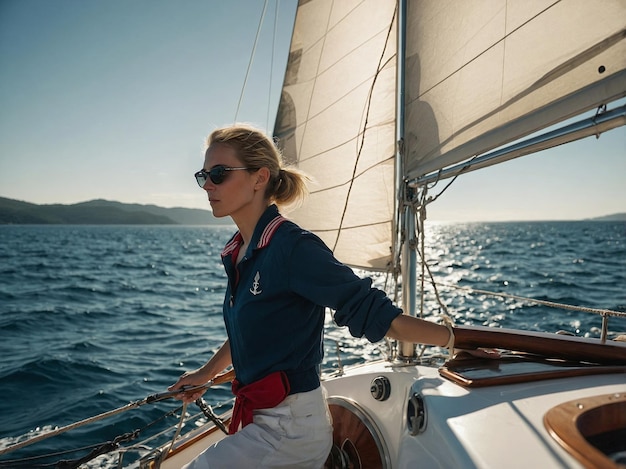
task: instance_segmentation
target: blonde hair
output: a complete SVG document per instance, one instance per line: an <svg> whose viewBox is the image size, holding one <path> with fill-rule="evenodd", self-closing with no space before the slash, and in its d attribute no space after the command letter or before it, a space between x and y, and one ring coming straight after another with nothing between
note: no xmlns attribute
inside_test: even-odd
<svg viewBox="0 0 626 469"><path fill-rule="evenodd" d="M206 142L207 148L215 144L223 144L232 148L243 165L251 170L257 170L264 167L269 168L270 178L264 196L271 202L283 207L301 203L308 193L306 182L309 178L306 174L295 168L284 165L282 154L273 141L260 130L246 124L234 124L234 125L216 129L209 136Z"/></svg>

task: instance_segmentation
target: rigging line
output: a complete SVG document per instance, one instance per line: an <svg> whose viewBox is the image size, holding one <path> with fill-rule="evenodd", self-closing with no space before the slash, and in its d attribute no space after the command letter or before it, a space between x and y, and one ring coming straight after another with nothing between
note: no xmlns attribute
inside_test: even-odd
<svg viewBox="0 0 626 469"><path fill-rule="evenodd" d="M424 198L420 204L429 204L435 202L456 180L456 179L472 166L472 162L477 159L480 155L473 155L464 165L446 185L437 195L428 199ZM425 185L425 189L431 188L435 188L439 181L440 176L442 172L441 168L437 173L437 177L429 186L427 182Z"/></svg>
<svg viewBox="0 0 626 469"><path fill-rule="evenodd" d="M238 117L240 108L242 102L250 72L259 38L265 14L267 8L268 0L265 0L263 9L257 30L256 35L245 76L244 81L239 99L236 110L234 122L237 122Z"/></svg>
<svg viewBox="0 0 626 469"><path fill-rule="evenodd" d="M420 254L421 262L421 276L420 289L421 293L420 298L420 316L422 319L424 315L425 299L425 295L422 293L425 291L424 280L424 274L426 263L420 253L425 252L425 234L424 223L426 216L426 204L424 201L427 195L427 187L425 187L421 195L423 200L422 204L419 208L415 207L414 210L414 215L416 218L416 225L419 231L419 236L420 248L418 251Z"/></svg>
<svg viewBox="0 0 626 469"><path fill-rule="evenodd" d="M185 402L184 401L181 412L181 417L177 426L177 428L175 434L173 438L170 446L168 450L165 454L169 454L174 446L175 442L178 438L182 429L185 419L186 412L187 408L187 403Z"/></svg>
<svg viewBox="0 0 626 469"><path fill-rule="evenodd" d="M53 452L35 456L25 457L17 459L5 460L0 461L0 468L9 467L9 468L22 467L30 467L28 468L51 466L55 465L57 463L36 464L35 461L50 458L54 458L65 455L87 450L91 450L101 445L100 443L89 445L78 448Z"/></svg>
<svg viewBox="0 0 626 469"><path fill-rule="evenodd" d="M489 296L500 297L525 301L549 307L574 311L590 313L600 315L604 317L608 316L621 317L626 318L626 312L614 311L614 310L594 308L571 305L516 295L466 287L459 286L440 282L436 282L428 264L422 254L422 250L416 249L420 257L422 266L422 274L420 280L422 283L422 298L424 291L423 284L424 278L423 269L425 268L428 274L437 301L444 314L448 315L447 308L441 299L438 291L437 286L442 286L465 291L471 294L473 293L484 294ZM425 236L422 230L419 236ZM416 210L416 216L419 220L418 212ZM425 205L421 205L425 210Z"/></svg>
<svg viewBox="0 0 626 469"><path fill-rule="evenodd" d="M214 385L224 383L226 379L230 378L231 372L227 372L202 385L198 386L184 387L184 388L151 395L139 400L133 401L124 406L73 423L39 435L8 447L0 449L0 456L32 444L69 431L87 424L92 423L147 404L152 404L159 401L172 398L181 393L200 390L205 390Z"/></svg>
<svg viewBox="0 0 626 469"><path fill-rule="evenodd" d="M471 163L479 156L476 155L469 160L468 160L464 167L459 170L459 171L446 185L438 194L429 200L426 201L427 205L435 201L455 182L458 177L471 167ZM432 183L431 188L434 188L439 181L439 175L442 173L440 169L437 179Z"/></svg>
<svg viewBox="0 0 626 469"><path fill-rule="evenodd" d="M125 447L120 447L115 450L119 453L127 453L132 451L136 451L147 448L151 450L147 443L169 433L173 427L171 426L155 434L148 436L133 444ZM138 436L144 432L144 431L180 411L183 416L185 415L185 410L183 405L169 411L138 430L136 430Z"/></svg>
<svg viewBox="0 0 626 469"><path fill-rule="evenodd" d="M70 449L17 459L0 461L0 468L5 467L14 467L13 465L18 463L22 465L30 463L27 467L45 467L52 466L57 467L58 463L33 465L33 461L41 460L47 458L54 458L69 454L81 452L87 450L93 450L101 448L111 444L113 442L101 442L77 448ZM127 438L131 435L135 435L134 439L146 430L159 422L181 410L183 406L179 406L147 424L143 427L132 432L117 436L114 441L115 443L131 441L129 440L123 440L123 436ZM116 447L106 452L111 452L115 451L122 452L127 452L135 448L138 445L133 445L128 447ZM99 455L94 453L94 455L85 461L91 460ZM71 461L64 461L64 464L69 465ZM148 442L152 437L143 440Z"/></svg>
<svg viewBox="0 0 626 469"><path fill-rule="evenodd" d="M142 401L136 401L130 403L125 406L82 420L37 436L0 450L0 455L13 451L40 441L57 435L90 423L104 419L112 416L138 407L142 405Z"/></svg>
<svg viewBox="0 0 626 469"><path fill-rule="evenodd" d="M184 424L187 408L187 403L183 402L180 419L176 427L176 431L167 450L162 451L156 456L155 460L157 468L160 468L162 463L165 459L171 452L174 446L176 441L179 436Z"/></svg>
<svg viewBox="0 0 626 469"><path fill-rule="evenodd" d="M437 286L443 286L465 291L469 293L487 294L486 295L527 301L550 307L598 314L604 316L609 316L626 317L626 312L621 312L610 310L576 306L542 300L504 293L493 292L469 287L463 287L441 282L436 282L428 264L425 260L421 250L417 250L421 260L422 268L422 273L421 277L422 285L422 298L424 293L423 284L424 276L423 269L426 269L438 303L443 311L447 314L447 308L440 298ZM419 235L424 236L423 231Z"/></svg>
<svg viewBox="0 0 626 469"><path fill-rule="evenodd" d="M174 425L172 425L152 435L147 436L140 441L130 446L124 448L120 448L119 451L128 452L139 449L143 449L152 441L160 438L172 432L178 424L178 422ZM142 432L150 426L155 424L166 417L168 417L182 410L182 405L155 420L140 430ZM197 412L199 413L189 415L185 417L185 424L191 424L191 422L199 420L200 417L206 417L202 412ZM226 403L219 403L214 406L219 407L226 405ZM228 404L228 405L232 406L233 397Z"/></svg>
<svg viewBox="0 0 626 469"><path fill-rule="evenodd" d="M274 56L276 44L277 29L278 19L279 6L280 0L276 0L275 6L274 25L272 41L271 55L270 62L270 70L268 92L267 117L266 115L266 128L269 132L270 126L270 107L272 91L273 74L274 64Z"/></svg>
<svg viewBox="0 0 626 469"><path fill-rule="evenodd" d="M375 86L378 77L384 68L383 61L389 41L397 13L398 5L397 2L389 25L386 39L378 63L376 72L374 76L369 90L365 113L365 120L363 124L361 135L361 142L357 152L356 159L354 163L352 175L346 196L343 210L341 216L334 245L332 251L334 252L338 244L346 214L352 188L354 184L355 176L362 151L364 146L368 120Z"/></svg>
<svg viewBox="0 0 626 469"><path fill-rule="evenodd" d="M58 461L55 467L66 469L75 469L80 467L84 464L98 457L115 451L120 447L120 443L128 442L134 440L139 435L139 430L125 433L116 437L114 440L106 442L93 449L92 451L82 457L70 460L64 460Z"/></svg>
<svg viewBox="0 0 626 469"><path fill-rule="evenodd" d="M446 306L443 301L442 301L437 288L438 283L434 279L432 272L428 263L423 255L422 251L417 250L418 255L420 256L422 269L426 269L438 303L445 316L446 315L449 316L448 310ZM424 295L423 282L422 284L422 298ZM421 236L424 236L424 232L422 229ZM425 209L423 215L425 215ZM417 217L417 211L416 214ZM423 281L423 275L422 278Z"/></svg>
<svg viewBox="0 0 626 469"><path fill-rule="evenodd" d="M590 313L601 315L605 315L619 317L626 317L626 312L623 312L611 310L577 306L543 300L500 292L496 292L460 286L438 282L433 282L433 286L435 284L456 289L465 291L469 293L474 293L483 294L491 296L508 298L531 302L550 307Z"/></svg>

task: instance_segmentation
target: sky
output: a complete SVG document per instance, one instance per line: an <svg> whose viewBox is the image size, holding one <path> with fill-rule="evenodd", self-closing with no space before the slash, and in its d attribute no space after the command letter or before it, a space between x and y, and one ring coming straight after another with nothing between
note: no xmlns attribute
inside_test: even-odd
<svg viewBox="0 0 626 469"><path fill-rule="evenodd" d="M214 128L237 121L249 122L271 132L279 96L297 0L279 0L276 28L273 21L278 0L269 0L264 24L242 100L241 93L264 2L260 0L102 0L0 0L0 196L40 204L69 204L96 199L174 207L210 209L205 193L197 187L192 174L203 166L204 139ZM454 221L549 220L588 218L626 211L626 130L625 126L602 135L512 161L460 177L429 210L429 220Z"/></svg>

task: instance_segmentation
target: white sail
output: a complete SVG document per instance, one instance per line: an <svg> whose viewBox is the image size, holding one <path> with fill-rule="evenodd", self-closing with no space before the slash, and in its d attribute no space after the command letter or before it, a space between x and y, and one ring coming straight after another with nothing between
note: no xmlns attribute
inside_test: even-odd
<svg viewBox="0 0 626 469"><path fill-rule="evenodd" d="M626 95L626 0L463 0L413 0L407 2L404 72L404 130L403 176L406 181L453 165ZM291 216L304 227L318 233L344 263L369 269L387 269L391 258L394 227L394 200L402 190L394 188L395 117L396 109L396 26L398 14L395 0L300 0L275 132L287 157L314 178L310 200Z"/></svg>
<svg viewBox="0 0 626 469"><path fill-rule="evenodd" d="M537 0L533 1L467 0L407 1L406 114L405 136L408 159L406 173L409 178L417 177L462 161L626 95L626 0Z"/></svg>
<svg viewBox="0 0 626 469"><path fill-rule="evenodd" d="M295 221L318 234L344 263L375 270L386 268L390 258L392 223L394 211L395 97L396 68L395 63L396 35L394 26L395 2L374 0L362 1L346 1L319 0L309 2L301 1L297 13L289 60L275 131L286 158L312 177L311 192L305 205L290 215Z"/></svg>

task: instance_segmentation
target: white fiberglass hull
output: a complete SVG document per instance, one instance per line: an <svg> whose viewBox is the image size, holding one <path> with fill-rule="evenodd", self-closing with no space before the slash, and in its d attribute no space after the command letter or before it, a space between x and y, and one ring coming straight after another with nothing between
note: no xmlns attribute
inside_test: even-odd
<svg viewBox="0 0 626 469"><path fill-rule="evenodd" d="M586 376L468 389L443 378L435 367L419 366L393 368L383 362L363 367L340 378L328 380L324 384L331 400L341 398L355 403L378 430L386 453L383 467L400 468L477 468L582 467L580 463L563 449L549 434L543 422L544 416L551 408L568 401L604 394L626 395L626 379L624 373ZM412 395L421 396L425 411L425 427L416 435L412 435L408 424L409 416L414 414L408 404ZM374 399L370 391L370 382L379 375L389 378L391 392L388 400L381 402Z"/></svg>
<svg viewBox="0 0 626 469"><path fill-rule="evenodd" d="M439 367L420 365L393 365L385 360L366 365L346 368L340 377L327 379L323 383L335 421L335 446L343 447L342 456L335 458L335 467L390 468L506 468L553 467L578 468L586 465L566 450L550 435L544 423L546 413L561 404L594 396L612 395L621 403L620 411L626 408L626 375L624 370L584 376L568 376L556 379L530 380L520 383L470 387L463 386L441 375ZM219 431L212 431L184 450L176 452L161 464L163 469L178 468L225 435ZM389 395L385 400L376 400L372 388L383 381ZM621 467L607 459L610 467ZM495 364L493 372L499 374Z"/></svg>

